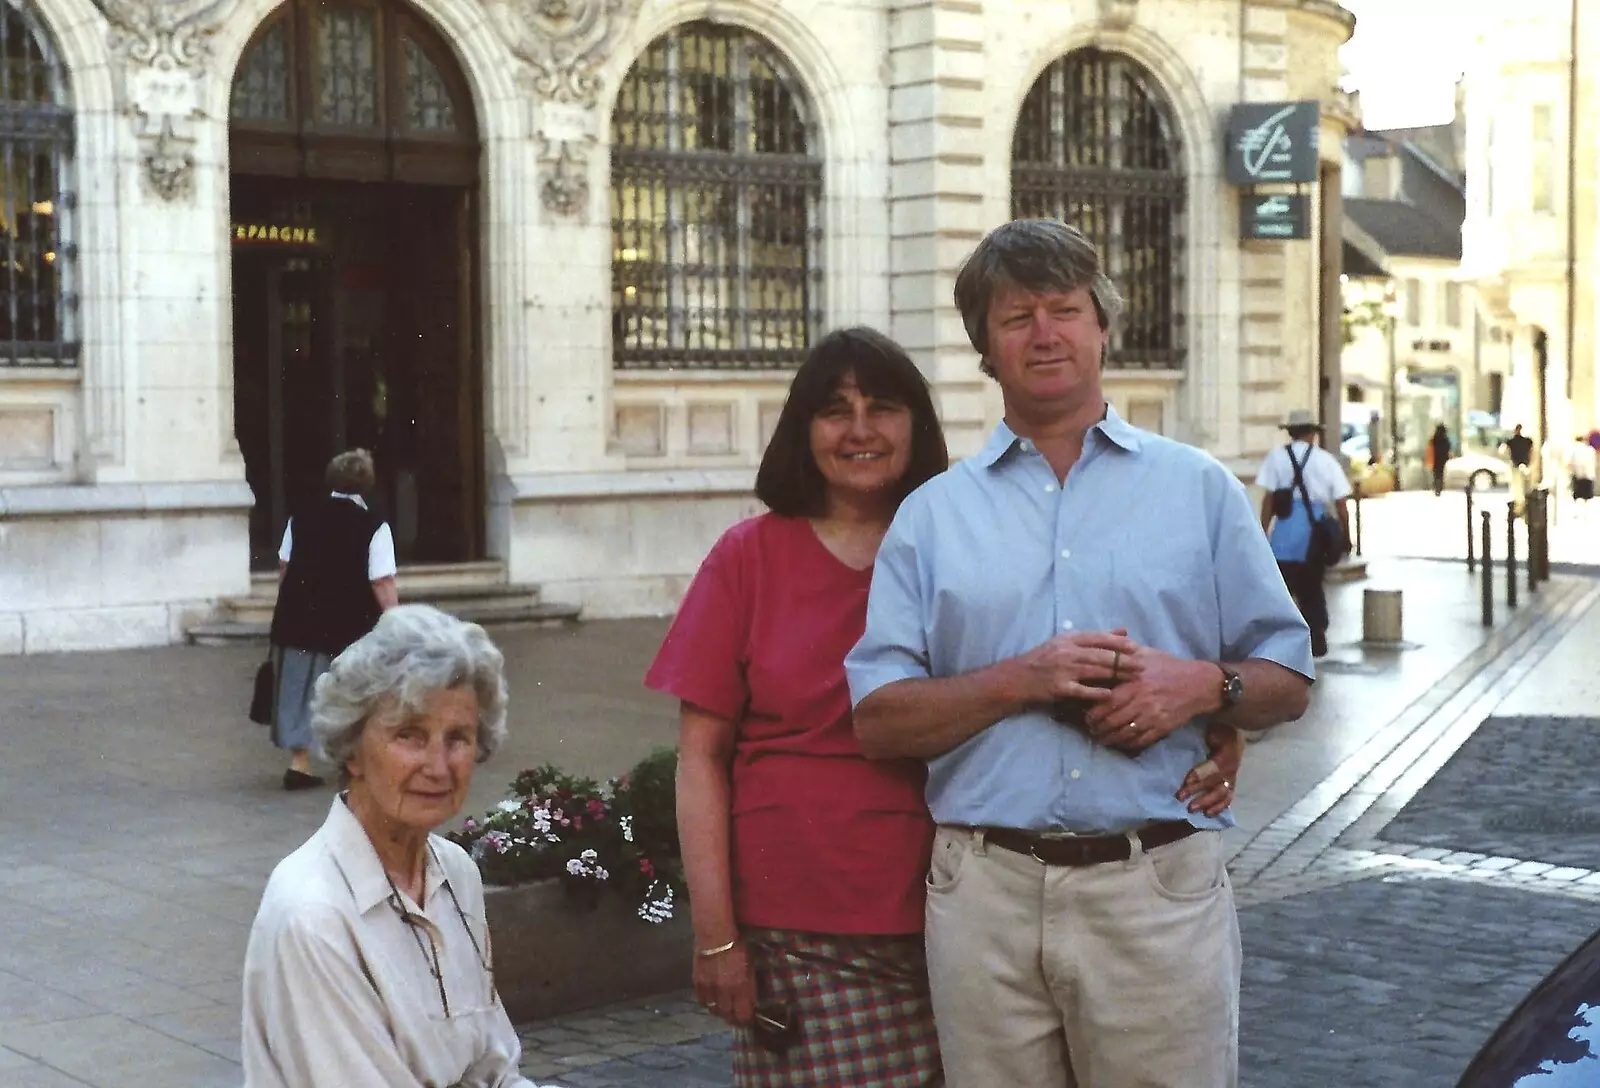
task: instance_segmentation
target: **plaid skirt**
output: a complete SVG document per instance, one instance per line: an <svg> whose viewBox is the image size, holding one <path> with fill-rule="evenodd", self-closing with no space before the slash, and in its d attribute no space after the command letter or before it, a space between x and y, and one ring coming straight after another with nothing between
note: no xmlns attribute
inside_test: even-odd
<svg viewBox="0 0 1600 1088"><path fill-rule="evenodd" d="M734 1084L739 1088L938 1088L944 1081L930 998L922 937L831 935L748 928L743 932L755 963L759 1001L786 1003L799 1030L798 1040L782 1055L765 1050L748 1028L735 1031L733 1051Z"/></svg>

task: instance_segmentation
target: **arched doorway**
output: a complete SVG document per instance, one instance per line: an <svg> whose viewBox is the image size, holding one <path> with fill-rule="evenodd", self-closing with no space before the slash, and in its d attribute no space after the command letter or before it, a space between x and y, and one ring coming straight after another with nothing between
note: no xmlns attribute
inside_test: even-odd
<svg viewBox="0 0 1600 1088"><path fill-rule="evenodd" d="M285 522L301 502L322 492L321 470L332 453L356 445L373 450L380 476L376 503L392 522L400 562L449 562L481 558L483 543L482 399L476 275L479 148L470 94L451 48L419 16L397 0L288 0L255 34L235 74L230 104L231 203L236 431L256 503L251 520L251 567L272 569Z"/></svg>

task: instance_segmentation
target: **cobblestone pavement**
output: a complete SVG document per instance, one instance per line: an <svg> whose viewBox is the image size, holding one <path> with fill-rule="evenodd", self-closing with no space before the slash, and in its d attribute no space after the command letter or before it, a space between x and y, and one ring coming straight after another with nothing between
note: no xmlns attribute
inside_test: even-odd
<svg viewBox="0 0 1600 1088"><path fill-rule="evenodd" d="M1596 928L1594 904L1556 893L1478 884L1434 876L1400 875L1369 879L1247 908L1240 913L1245 958L1241 1003L1241 1082L1244 1088L1391 1088L1396 1085L1452 1086L1487 1037L1530 988Z"/></svg>
<svg viewBox="0 0 1600 1088"><path fill-rule="evenodd" d="M1587 717L1513 717L1488 719L1381 835L1383 840L1528 859L1563 866L1600 869L1600 781L1593 773L1593 755L1600 719ZM1538 781L1538 789L1529 789L1529 781Z"/></svg>

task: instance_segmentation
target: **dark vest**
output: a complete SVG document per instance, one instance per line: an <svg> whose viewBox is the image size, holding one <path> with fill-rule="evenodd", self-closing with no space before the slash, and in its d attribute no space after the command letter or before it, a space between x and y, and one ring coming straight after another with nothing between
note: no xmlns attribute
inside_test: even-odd
<svg viewBox="0 0 1600 1088"><path fill-rule="evenodd" d="M381 614L367 574L370 539L383 523L382 518L350 501L329 495L318 500L294 516L291 557L281 582L271 628L272 644L336 655L372 629Z"/></svg>

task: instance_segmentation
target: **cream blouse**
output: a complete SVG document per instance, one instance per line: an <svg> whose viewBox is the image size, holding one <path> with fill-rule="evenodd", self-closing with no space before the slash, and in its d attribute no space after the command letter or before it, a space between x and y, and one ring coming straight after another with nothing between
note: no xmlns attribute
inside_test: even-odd
<svg viewBox="0 0 1600 1088"><path fill-rule="evenodd" d="M337 797L322 828L274 869L251 931L244 966L242 1049L246 1088L348 1088L359 1085L392 1088L531 1088L518 1071L520 1044L481 957L490 955L481 881L474 862L458 846L432 835L422 905L401 892L399 903L415 920L409 926L398 911L392 887L361 824Z"/></svg>

